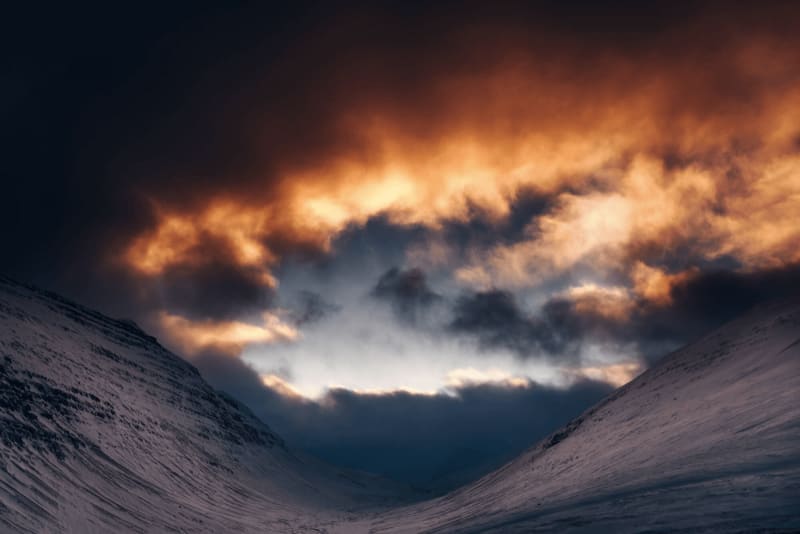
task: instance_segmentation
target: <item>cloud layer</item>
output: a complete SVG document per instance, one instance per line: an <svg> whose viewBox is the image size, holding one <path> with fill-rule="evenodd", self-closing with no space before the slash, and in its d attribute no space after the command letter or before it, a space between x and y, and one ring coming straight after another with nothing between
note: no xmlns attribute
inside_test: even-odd
<svg viewBox="0 0 800 534"><path fill-rule="evenodd" d="M21 47L38 70L17 73L21 88L8 123L23 129L12 147L25 143L11 166L18 192L6 198L31 200L44 191L63 201L54 209L32 211L46 218L33 221L19 207L3 211L39 234L58 235L58 220L70 222L70 236L52 249L75 270L108 270L136 281L138 295L189 319L230 318L233 308L257 306L276 284L272 271L286 254L331 253L331 241L350 226L365 224L371 217L386 216L394 225L421 225L434 231L453 221L477 219L498 222L508 216L520 191L532 191L549 201L515 241L470 250L466 258L451 258L458 279L479 288L526 286L590 265L599 277L622 271L629 275L641 261L662 280L696 264L731 257L744 271L799 261L797 211L799 76L795 5L777 2L758 9L710 2L687 7L621 4L576 9L547 4L454 9L454 5L410 6L403 10L373 6L308 17L303 11L198 11L191 16L177 9L144 24L145 39L183 21L183 29L170 39L153 39L139 54L158 55L160 62L139 55L129 33L110 39L107 51L95 51L92 31L48 60L36 46ZM55 142L28 125L74 99L85 110L81 118L55 116L54 128L77 131L81 142L72 163L48 154L49 164L23 156L36 148L45 151ZM273 19L280 46L255 21ZM105 83L121 87L104 99L94 99ZM103 62L115 55L122 71L110 71ZM23 238L5 235L35 256ZM62 180L53 189L47 176L58 173ZM98 73L93 79L74 73L84 69ZM119 80L123 73L136 72L134 80ZM217 287L228 299L213 298Z"/></svg>
<svg viewBox="0 0 800 534"><path fill-rule="evenodd" d="M293 445L336 464L383 474L424 489L439 491L451 488L485 472L517 454L613 390L608 384L584 379L565 389L542 386L528 380L500 380L476 383L469 373L462 373L449 390L427 395L399 391L387 393L360 393L344 389L334 389L315 402L293 394L276 375L265 381L238 360L207 354L194 361L215 386L233 392Z"/></svg>
<svg viewBox="0 0 800 534"><path fill-rule="evenodd" d="M785 6L763 15L711 5L671 17L642 35L636 24L654 23L642 12L617 22L626 33L583 33L595 13L574 17L542 8L537 12L488 10L486 19L469 16L438 19L435 12L412 11L399 19L412 25L422 17L431 25L416 45L384 39L366 30L388 19L386 12L367 10L362 16L338 16L313 42L292 47L292 64L280 56L273 59L274 70L291 79L313 70L314 85L291 94L293 114L276 113L273 97L287 84L266 73L245 96L254 113L241 125L223 124L223 130L244 129L251 136L235 148L226 142L219 150L240 150L245 157L223 173L224 189L209 181L188 201L153 189L145 194L153 207L154 225L132 237L120 260L141 277L169 278L192 268L202 277L212 267L207 249L223 250L231 269L267 290L277 284L271 271L286 253L297 250L329 254L336 235L379 215L400 226L421 225L434 233L445 224L479 218L492 222L507 218L520 191L533 191L549 200L514 242L482 245L450 260L458 281L481 289L536 286L578 269L599 284L614 276L628 276L638 298L664 299L670 284L698 265L729 258L743 272L798 262L797 189L800 93L794 35L779 16ZM337 49L336 69L323 67L328 49ZM252 158L255 141L267 152ZM713 41L707 30L714 23Z"/></svg>
<svg viewBox="0 0 800 534"><path fill-rule="evenodd" d="M409 323L414 324L422 320L424 315L430 307L441 301L442 297L431 290L427 282L425 273L419 268L404 270L394 267L382 274L371 293L374 298L389 302L400 319Z"/></svg>
<svg viewBox="0 0 800 534"><path fill-rule="evenodd" d="M571 395L587 377L617 385L659 356L762 300L797 291L800 286L800 33L800 10L795 2L762 2L757 6L722 2L502 3L429 3L268 6L75 7L41 10L15 6L1 39L15 53L4 76L0 109L5 160L0 212L2 271L63 292L117 316L130 316L197 363L212 354L229 357L205 368L209 377L244 397L266 417L286 420L285 429L310 448L345 461L366 453L356 442L356 431L380 430L384 413L401 428L414 426L404 410L430 410L432 427L451 417L466 441L468 413L481 414L481 425L512 424L504 412L567 396L577 402L531 418L554 423L590 397ZM514 378L536 377L536 384L464 385L445 395L430 383L464 368L486 377L495 366ZM320 388L336 385L332 375L358 377L314 400L292 397L307 373ZM341 451L323 414L350 429ZM252 351L261 377L237 368L242 351ZM389 446L386 435L361 436L376 447ZM388 384L406 393L363 393ZM420 383L430 395L409 394ZM419 452L419 465L436 463ZM555 383L573 390L548 390Z"/></svg>

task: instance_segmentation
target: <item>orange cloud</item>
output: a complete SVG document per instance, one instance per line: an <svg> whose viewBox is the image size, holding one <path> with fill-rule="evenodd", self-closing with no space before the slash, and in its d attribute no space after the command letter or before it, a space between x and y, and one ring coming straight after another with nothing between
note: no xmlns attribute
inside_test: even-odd
<svg viewBox="0 0 800 534"><path fill-rule="evenodd" d="M669 274L657 268L649 266L640 261L636 261L633 266L631 274L634 290L639 296L654 304L661 305L665 305L670 303L672 299L671 293L673 286L677 285L685 281L698 272L694 269L674 274Z"/></svg>
<svg viewBox="0 0 800 534"><path fill-rule="evenodd" d="M619 321L626 319L636 304L628 290L623 287L605 287L590 283L568 288L562 295L573 302L576 310L582 314L601 316Z"/></svg>
<svg viewBox="0 0 800 534"><path fill-rule="evenodd" d="M124 261L138 271L148 275L156 275L175 265L202 263L205 259L203 250L199 247L205 238L216 238L228 248L234 259L239 265L267 267L277 259L261 241L268 234L269 212L265 210L242 209L240 205L227 201L212 202L205 210L198 214L165 213L159 209L159 224L154 230L135 239L126 251ZM275 287L277 281L265 270L262 279L265 286Z"/></svg>
<svg viewBox="0 0 800 534"><path fill-rule="evenodd" d="M599 280L609 273L628 273L634 294L653 302L667 303L671 286L688 273L667 273L654 266L680 249L706 261L730 255L748 270L800 261L800 225L796 224L800 206L800 78L797 49L768 33L726 32L719 47L703 47L706 29L698 27L676 37L697 42L692 54L674 53L671 40L657 41L650 53L609 48L598 51L588 59L569 48L558 51L559 62L550 59L550 48L497 38L476 69L432 71L412 102L378 91L359 100L343 100L335 114L333 131L354 142L301 162L278 162L262 195L255 186L249 195L210 196L199 208L187 211L160 204L158 226L133 240L123 257L128 267L154 277L176 265L204 262L201 244L209 239L226 248L235 263L262 269L264 286L277 284L270 271L287 247L302 246L329 252L332 240L345 229L381 215L396 225L424 225L434 231L447 221L466 221L475 216L498 222L508 215L516 196L523 188L553 199L547 210L531 220L521 241L471 251L454 273L461 282L481 287L532 287L579 265L590 265ZM413 249L414 261L439 265L452 260L446 246ZM623 304L607 313L623 313Z"/></svg>
<svg viewBox="0 0 800 534"><path fill-rule="evenodd" d="M158 327L167 334L170 342L178 346L186 354L192 355L207 349L212 349L234 354L238 354L245 345L252 344L296 340L299 334L293 327L283 322L277 315L267 312L262 315L262 321L261 325L235 321L214 321L210 320L194 321L187 318L162 311L158 314L157 321Z"/></svg>
<svg viewBox="0 0 800 534"><path fill-rule="evenodd" d="M531 380L526 377L516 376L506 371L494 368L486 369L478 369L471 367L466 368L457 368L452 370L447 373L445 383L445 388L455 390L465 388L472 386L489 384L494 385L500 385L511 388L524 388L531 385Z"/></svg>
<svg viewBox="0 0 800 534"><path fill-rule="evenodd" d="M305 396L289 382L277 375L273 374L264 374L260 376L261 380L264 385L285 397L296 399L301 399Z"/></svg>
<svg viewBox="0 0 800 534"><path fill-rule="evenodd" d="M741 167L748 178L736 190L727 181L725 167L717 169L694 165L680 170L667 170L661 161L650 156L638 156L613 180L608 181L607 190L582 194L564 193L559 196L552 210L532 222L527 232L528 238L514 244L497 246L473 263L462 268L458 273L460 280L499 285L523 286L536 284L579 263L590 264L599 272L635 268L633 275L648 298L663 299L668 277L658 281L638 265L648 257L636 258L637 248L644 244L651 244L660 249L662 259L681 246L687 246L699 257L711 260L724 255L735 257L748 269L778 266L800 261L800 229L795 214L800 212L800 160L795 155L778 155L771 157L744 158Z"/></svg>
<svg viewBox="0 0 800 534"><path fill-rule="evenodd" d="M603 381L616 387L619 387L629 382L644 370L640 363L633 362L628 362L601 366L585 367L567 370L567 374L574 378L585 378L593 380Z"/></svg>

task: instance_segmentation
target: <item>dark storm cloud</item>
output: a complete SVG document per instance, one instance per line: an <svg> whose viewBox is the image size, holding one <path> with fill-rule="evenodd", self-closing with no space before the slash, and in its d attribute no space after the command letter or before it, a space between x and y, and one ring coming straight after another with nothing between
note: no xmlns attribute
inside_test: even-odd
<svg viewBox="0 0 800 534"><path fill-rule="evenodd" d="M605 146L608 115L638 139L639 119L658 128L615 156L625 160L628 152L655 153L673 169L710 158L681 148L683 129L709 134L719 152L741 154L754 133L772 131L773 123L748 131L749 122L787 110L770 108L776 93L796 83L797 7L792 3L769 2L757 4L647 2L514 3L460 2L322 4L294 2L279 9L268 3L227 6L175 2L125 7L116 4L15 7L4 12L0 39L11 60L0 85L0 145L4 148L3 187L0 197L0 269L16 277L61 291L115 315L139 318L164 307L192 318L232 318L272 304L271 288L257 282L258 272L233 260L229 241L201 238L189 255L155 274L140 274L120 260L133 239L159 229L161 209L197 227L211 201L230 200L236 206L229 218L247 209L273 212L260 241L280 259L295 254L317 261L330 235L308 238L289 217L284 190L295 184L293 172L323 170L311 190L324 192L332 161L353 161L362 177L386 156L381 141L404 147L399 161L425 193L453 190L438 185L439 169L413 165L422 152L463 134L500 155L518 153L504 144L529 131L541 132L541 140L578 138L591 146ZM447 463L445 452L470 443L460 459L500 458L514 449L520 428L534 428L527 439L579 407L607 386L594 384L565 393L541 388L463 387L455 397L409 395L369 396L338 390L321 405L269 391L240 360L207 354L196 361L211 381L241 398L288 437L328 458L395 471L411 465L410 477ZM797 288L797 270L762 271L701 273L673 289L673 303L661 308L639 305L625 323L554 298L537 313L524 311L511 292L493 291L466 295L454 304L454 318L444 331L474 339L485 349L503 348L524 357L540 354L570 359L589 338L636 343L653 358L762 299ZM445 241L479 253L496 242L519 242L532 218L551 210L552 195L528 192L504 202L508 221L488 224L480 207L463 208L458 199L421 196L415 206L418 216L444 204L441 226ZM375 273L402 263L406 244L421 231L415 218L400 228L383 212L364 215L342 229L347 250L332 250L357 262L377 257ZM406 286L400 271L385 284L385 296L403 312L428 299L428 283ZM371 183L332 183L333 192L360 198ZM560 184L551 194L593 192L592 180L579 176L579 184ZM519 94L501 77L494 79L498 65L523 74ZM767 61L757 53L742 68L732 60L764 43ZM324 306L299 306L298 322L314 320ZM721 198L741 181L734 176L715 187ZM372 118L391 132L374 143ZM658 238L644 258L655 257L665 248ZM754 48L737 46L753 35ZM311 215L294 213L301 224Z"/></svg>
<svg viewBox="0 0 800 534"><path fill-rule="evenodd" d="M378 215L367 220L362 226L346 228L331 242L331 254L318 254L311 257L289 254L281 264L276 267L275 272L279 279L290 277L292 273L302 267L309 268L316 278L326 283L352 275L361 282L368 277L372 277L404 262L408 247L428 235L430 230L418 225L406 226L393 225L384 215Z"/></svg>
<svg viewBox="0 0 800 534"><path fill-rule="evenodd" d="M117 272L109 276L101 266L120 252L130 237L155 224L147 196L157 186L190 197L203 188L191 182L201 177L166 173L158 154L152 154L144 160L117 165L127 149L145 142L147 131L178 111L189 86L199 75L199 57L211 57L209 46L195 36L191 47L197 55L193 61L176 49L169 36L188 45L192 35L175 30L182 25L191 26L212 15L213 9L188 10L177 4L168 7L80 5L60 6L54 3L31 10L19 4L4 12L3 49L11 52L12 64L2 75L20 88L2 106L2 141L5 156L0 232L3 247L15 254L3 254L3 269L101 304L106 309L131 313L130 306L137 301L125 296L138 291L139 281ZM206 129L186 128L163 148ZM108 299L104 285L114 286L118 300ZM196 150L199 157L215 151Z"/></svg>
<svg viewBox="0 0 800 534"><path fill-rule="evenodd" d="M17 277L41 283L117 311L130 307L130 301L114 303L100 287L117 286L121 294L137 294L141 280L120 271L117 259L131 240L157 225L151 200L185 214L201 208L213 197L230 197L247 204L282 205L277 194L285 169L305 169L338 157L379 158L363 132L352 132L341 125L355 108L394 118L407 134L425 140L442 133L453 121L437 111L453 98L439 93L436 81L489 71L514 48L555 58L541 76L555 76L553 65L563 63L571 81L585 85L581 73L603 72L607 65L597 57L621 51L638 59L690 57L683 49L717 50L702 44L718 38L704 28L712 20L724 41L738 34L736 28L793 35L791 7L771 2L772 10L746 8L713 2L678 6L668 2L559 5L551 2L525 3L352 3L337 7L300 2L278 8L265 4L230 6L179 2L165 5L107 6L102 4L36 9L18 5L4 14L3 45L12 57L2 82L6 90L1 107L5 181L0 208L0 240L5 251L2 268ZM736 103L759 89L720 72L710 99L705 92L680 101L692 109ZM281 253L310 245L291 231L277 229L268 240ZM203 278L211 267L198 264L198 280ZM191 276L184 266L180 276Z"/></svg>
<svg viewBox="0 0 800 534"><path fill-rule="evenodd" d="M476 339L483 348L490 349L504 348L511 351L521 357L544 356L562 356L575 358L577 354L574 350L578 325L569 311L569 302L556 300L547 303L539 315L531 315L522 310L511 292L496 289L463 295L456 300L453 307L453 318L448 326L449 332Z"/></svg>
<svg viewBox="0 0 800 534"><path fill-rule="evenodd" d="M641 307L628 324L605 325L617 338L635 340L642 348L642 352L646 359L651 362L664 355L662 348L667 345L676 348L741 315L759 304L773 300L800 296L800 264L795 264L784 267L752 272L742 272L716 269L702 272L673 287L671 293L672 303L664 307Z"/></svg>
<svg viewBox="0 0 800 534"><path fill-rule="evenodd" d="M440 227L435 230L426 229L421 235L415 235L418 242L424 239L439 239L441 243L445 243L456 258L467 257L471 251L487 249L502 243L510 244L524 239L531 223L538 217L552 208L555 200L554 196L535 191L531 188L522 188L508 198L508 215L499 220L491 220L479 207L471 207L469 215L462 220L445 220ZM445 265L434 265L440 268Z"/></svg>
<svg viewBox="0 0 800 534"><path fill-rule="evenodd" d="M179 265L169 270L154 284L159 288L163 304L166 308L187 318L201 320L209 319L216 320L234 319L245 314L258 312L271 305L274 300L274 291L262 283L259 271L238 265L221 258L210 258L199 265Z"/></svg>
<svg viewBox="0 0 800 534"><path fill-rule="evenodd" d="M443 394L432 396L403 393L363 395L346 390L333 390L322 400L321 409L311 425L285 431L298 445L317 455L325 454L329 460L339 464L381 473L404 481L446 489L510 459L609 393L613 389L605 383L582 382L565 391L532 384L526 387L511 387L496 385L463 386L455 391L455 397Z"/></svg>
<svg viewBox="0 0 800 534"><path fill-rule="evenodd" d="M295 325L300 326L316 323L330 315L341 311L341 307L326 301L320 294L310 291L300 291L297 296L295 307L291 314L292 319Z"/></svg>
<svg viewBox="0 0 800 534"><path fill-rule="evenodd" d="M428 284L425 273L421 269L415 268L404 270L394 267L384 273L370 293L374 298L389 302L399 318L412 324L417 323L431 306L442 300L441 296L431 290Z"/></svg>
<svg viewBox="0 0 800 534"><path fill-rule="evenodd" d="M612 387L604 383L584 381L564 390L531 383L525 386L485 385L465 385L454 390L453 394L421 395L403 392L384 394L361 394L344 389L331 390L318 402L281 394L264 386L255 372L238 359L208 354L193 361L214 386L242 401L284 438L290 446L300 448L332 463L383 474L402 481L438 490L451 488L506 461L562 425L611 392Z"/></svg>
<svg viewBox="0 0 800 534"><path fill-rule="evenodd" d="M148 281L126 272L118 259L134 237L154 228L157 222L151 201L188 211L215 195L270 195L274 181L270 163L278 152L311 155L321 139L332 139L323 115L312 129L312 116L300 112L311 107L289 103L304 85L296 77L279 85L268 80L269 65L278 61L283 49L330 16L322 6L308 13L308 5L246 7L177 2L168 6L144 3L134 6L78 5L29 9L19 4L3 13L3 49L11 52L9 68L3 72L3 85L11 89L0 104L0 140L4 148L4 190L0 200L0 245L14 254L3 254L2 269L17 277L38 282L92 302L111 312L139 315L159 301ZM250 277L230 262L217 261L225 247L217 250L208 264L180 265L158 282L169 300L181 305L203 298L195 288L208 279L231 281ZM199 309L194 315L230 315L237 300L244 304L243 313L260 297L257 291L221 305L230 309ZM290 236L271 236L276 249L296 246ZM254 123L275 125L273 131L256 133ZM118 298L111 298L105 287L114 287ZM244 285L233 281L234 294ZM166 287L179 280L179 287Z"/></svg>
<svg viewBox="0 0 800 534"><path fill-rule="evenodd" d="M569 339L568 346L573 348L590 341L605 343L613 345L634 344L647 363L652 363L673 350L741 315L761 303L800 295L800 264L752 272L742 272L718 269L701 271L672 286L670 303L657 305L642 300L635 302L629 313L622 317L604 315L595 309L577 306L575 302L558 296L547 301L541 311L542 320L532 322L519 316L519 311L507 298L483 299L483 305L476 305L477 295L462 302L469 303L465 318L472 317L475 335L488 346L527 347L526 342L538 343L542 331L532 327L551 329L544 339ZM469 333L469 321L463 319L458 332ZM500 319L504 314L508 316L510 326ZM508 339L520 340L509 344Z"/></svg>
<svg viewBox="0 0 800 534"><path fill-rule="evenodd" d="M800 265L790 265L785 267L747 273L722 270L717 270L699 273L682 284L673 288L672 296L676 303L673 309L674 313L692 317L696 320L702 317L717 317L724 321L734 318L758 303L767 300L791 297L800 293Z"/></svg>
<svg viewBox="0 0 800 534"><path fill-rule="evenodd" d="M589 306L564 296L552 296L534 314L522 309L512 292L498 289L463 294L452 303L452 319L444 330L452 335L476 340L483 350L506 349L521 357L550 357L569 360L578 358L582 345L592 342L613 346L634 345L647 362L651 363L672 350L739 316L760 303L800 294L800 264L752 272L716 268L698 272L673 285L669 303L654 304L643 299L634 299L628 311L621 315L603 314L604 300L599 300Z"/></svg>

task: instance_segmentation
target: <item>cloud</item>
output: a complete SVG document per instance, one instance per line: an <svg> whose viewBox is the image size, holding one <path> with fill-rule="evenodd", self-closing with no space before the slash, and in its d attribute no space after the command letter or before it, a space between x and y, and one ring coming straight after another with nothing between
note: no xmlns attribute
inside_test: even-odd
<svg viewBox="0 0 800 534"><path fill-rule="evenodd" d="M567 372L580 379L587 379L600 381L618 387L625 385L637 376L644 370L642 365L637 362L628 362L603 366L591 367L581 367L573 369L568 369Z"/></svg>
<svg viewBox="0 0 800 534"><path fill-rule="evenodd" d="M771 300L789 298L800 294L800 263L781 267L751 272L742 272L726 269L709 269L697 272L692 276L686 277L671 288L669 305L656 307L648 306L641 309L632 321L618 327L618 331L642 345L642 354L650 362L663 355L663 350L658 350L668 341L675 348L746 312L758 304ZM648 351L648 344L655 346Z"/></svg>
<svg viewBox="0 0 800 534"><path fill-rule="evenodd" d="M303 326L316 323L330 315L341 311L341 307L326 301L322 296L317 293L309 291L300 291L297 297L297 308L290 314L295 325L299 326Z"/></svg>
<svg viewBox="0 0 800 534"><path fill-rule="evenodd" d="M175 266L158 279L157 286L164 307L172 312L194 319L228 320L259 312L273 305L274 291L273 285L264 281L263 274L259 269L236 264L223 257L215 256L213 247L201 264L188 265L184 264Z"/></svg>
<svg viewBox="0 0 800 534"><path fill-rule="evenodd" d="M239 360L207 354L193 361L212 384L244 402L294 447L303 449L333 463L384 474L418 486L444 490L481 474L514 456L612 391L608 384L583 379L564 389L542 386L525 379L508 379L492 375L477 375L467 370L454 374L451 389L434 394L417 394L401 391L378 393L360 393L345 389L332 389L316 402L299 396L273 377L265 381Z"/></svg>
<svg viewBox="0 0 800 534"><path fill-rule="evenodd" d="M634 289L624 293L622 288L591 289L588 293L584 285L550 298L543 307L543 315L550 319L550 325L569 337L574 345L579 347L592 342L618 347L633 346L641 357L649 363L701 335L746 312L758 304L773 299L787 298L800 293L800 263L783 267L749 272L715 268L699 269L674 275L657 275L658 287L648 286L650 292L656 292L659 298L652 298L652 294L637 295ZM664 280L662 276L669 278L667 286L660 285Z"/></svg>
<svg viewBox="0 0 800 534"><path fill-rule="evenodd" d="M507 350L522 358L549 358L555 362L591 364L587 359L587 348L595 346L612 355L637 355L649 362L736 317L761 302L788 297L800 292L800 263L749 272L709 267L671 273L639 263L634 268L626 285L600 285L588 282L572 285L561 291L551 291L538 308L530 312L523 309L511 291L496 289L464 293L452 303L452 319L444 330L455 336L475 340L484 351ZM599 377L599 371L586 376ZM619 362L626 365L634 362Z"/></svg>
<svg viewBox="0 0 800 534"><path fill-rule="evenodd" d="M414 319L439 295L462 293L441 331L490 351L509 351L528 364L538 356L583 376L620 381L634 370L584 362L586 347L600 345L607 355L636 354L651 360L765 298L778 297L799 287L800 69L798 6L792 3L622 3L573 5L474 2L457 7L447 2L338 8L254 4L234 7L80 8L21 14L5 35L15 53L2 85L0 142L4 149L4 188L0 200L1 269L14 276L56 289L113 314L136 319L204 365L208 378L225 384L304 445L350 461L371 452L353 444L358 431L381 452L392 444L381 416L391 415L409 451L398 450L397 470L421 457L431 466L445 461L422 450L423 437L438 447L448 418L462 444L511 435L511 411L493 422L481 407L504 406L518 414L547 387L480 384L457 388L453 395L368 395L338 389L318 404L290 395L287 381L269 380L280 396L232 356L247 345L294 340L346 292L362 294L391 265L422 265L426 276L401 269L384 279L380 297L403 317ZM371 333L361 316L344 308L336 317L351 330L318 342L348 354L349 365L377 369L378 349L392 340L391 358L408 348L390 320ZM286 315L278 297L311 287L318 293ZM296 271L308 268L326 285L283 284ZM333 273L351 273L343 286ZM351 358L353 346L371 349ZM361 335L371 343L347 345Z"/></svg>
<svg viewBox="0 0 800 534"><path fill-rule="evenodd" d="M736 258L744 268L755 269L784 265L800 260L791 242L797 239L797 227L791 221L797 187L794 178L799 155L789 152L775 154L774 158L762 160L756 152L728 156L733 160L720 164L702 159L685 168L668 170L662 160L644 155L621 167L611 190L560 193L548 213L532 221L525 237L512 244L502 244L492 247L475 264L462 267L461 278L466 281L490 280L496 285L522 287L538 283L580 265L589 265L600 274L630 267L632 261L659 261L648 253L657 251L661 258L682 247L687 248L690 260L707 262L725 256ZM742 175L730 172L733 167L746 169L747 185L741 186Z"/></svg>
<svg viewBox="0 0 800 534"><path fill-rule="evenodd" d="M297 330L275 314L265 311L259 321L246 322L233 320L222 321L210 320L195 321L182 316L162 312L157 315L156 328L165 335L168 344L179 347L183 354L190 356L208 350L214 350L237 356L246 345L270 343L295 340L298 336Z"/></svg>
<svg viewBox="0 0 800 534"><path fill-rule="evenodd" d="M455 11L447 4L409 7L373 6L331 11L289 8L172 9L121 14L86 10L69 11L46 32L26 30L25 22L44 24L37 16L23 16L13 39L19 43L3 137L10 185L3 196L0 229L10 271L97 301L112 301L97 286L116 287L136 301L138 315L166 307L173 313L231 317L239 301L244 315L254 306L270 307L258 297L275 287L278 264L293 253L329 254L335 237L380 217L396 226L419 226L435 232L481 220L495 229L505 221L516 229L507 239L475 239L451 260L440 246L429 251L453 266L459 279L480 289L528 287L589 264L603 276L688 250L687 263L699 264L730 256L748 271L797 262L797 143L800 103L795 5L721 6L712 2L688 7L621 4L576 10L542 4L489 7L477 2ZM225 304L194 290L211 279L241 296ZM542 201L517 218L514 207L523 191ZM57 47L31 37L48 34ZM109 32L104 16L120 24ZM104 302L117 310L131 305Z"/></svg>
<svg viewBox="0 0 800 534"><path fill-rule="evenodd" d="M501 19L509 38L501 39L492 28L466 21L462 30L443 34L440 52L419 63L416 80L432 80L410 87L417 98L406 101L393 76L377 60L405 59L415 48L401 52L388 43L366 50L358 45L340 78L319 70L317 82L332 92L331 107L318 110L316 130L334 129L330 147L309 147L303 163L281 153L282 168L265 173L264 194L252 195L247 181L245 198L211 198L189 214L204 224L226 204L247 224L248 234L242 238L239 224L221 225L218 231L245 248L241 259L278 256L270 241L328 249L329 240L350 226L365 224L371 217L386 216L393 224L434 226L481 217L493 220L509 217L512 200L519 190L529 187L554 198L552 205L528 225L527 235L519 243L492 251L486 268L498 285L529 282L588 259L609 268L626 259L629 250L652 240L670 247L695 237L692 228L708 228L695 245L703 257L733 254L750 264L793 259L790 243L796 236L789 217L795 208L791 177L797 164L793 141L798 132L786 122L796 103L796 75L783 67L788 57L765 66L767 57L790 55L773 34L749 25L749 33L724 33L721 57L706 47L699 21L667 28L642 49L624 49L608 35L599 36L594 59L582 59L568 35L543 34L550 46L528 42L511 19ZM478 55L464 40L471 31L486 37L477 76L460 70L451 63L455 50ZM148 242L156 258L180 252L183 245L157 238L178 216L166 206L158 230ZM317 61L318 49L302 49L295 59L300 63ZM361 98L346 98L349 82L363 80ZM687 42L697 54L670 54L675 41ZM576 78L578 74L593 81L590 96ZM349 40L338 27L323 38ZM747 238L748 231L771 235L762 241ZM549 62L543 51L558 54L559 62ZM738 110L759 108L758 114L745 116ZM698 71L697 61L715 68ZM179 239L191 243L192 234Z"/></svg>
<svg viewBox="0 0 800 534"><path fill-rule="evenodd" d="M578 356L575 343L576 326L569 315L564 312L568 302L556 301L548 303L543 309L541 314L535 316L526 313L519 306L513 294L507 291L495 289L463 295L456 300L453 307L453 317L447 329L451 332L463 336L475 338L483 349L506 349L523 358L538 357L561 356L574 359Z"/></svg>
<svg viewBox="0 0 800 534"><path fill-rule="evenodd" d="M409 323L414 324L418 322L431 306L442 300L441 296L432 291L428 285L425 274L421 269L415 268L404 270L394 267L382 274L371 293L374 298L389 302L398 316L403 320Z"/></svg>

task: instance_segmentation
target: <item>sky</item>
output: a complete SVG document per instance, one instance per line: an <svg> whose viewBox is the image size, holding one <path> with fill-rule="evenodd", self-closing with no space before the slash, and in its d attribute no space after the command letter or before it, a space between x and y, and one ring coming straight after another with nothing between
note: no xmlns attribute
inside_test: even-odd
<svg viewBox="0 0 800 534"><path fill-rule="evenodd" d="M211 384L238 398L295 446L335 463L375 471L427 488L445 489L512 457L657 361L662 356L761 302L799 291L800 277L800 10L793 2L442 2L296 2L280 8L263 3L192 3L16 7L4 16L1 98L3 169L0 221L3 273L71 296L114 316L131 318L198 367Z"/></svg>

